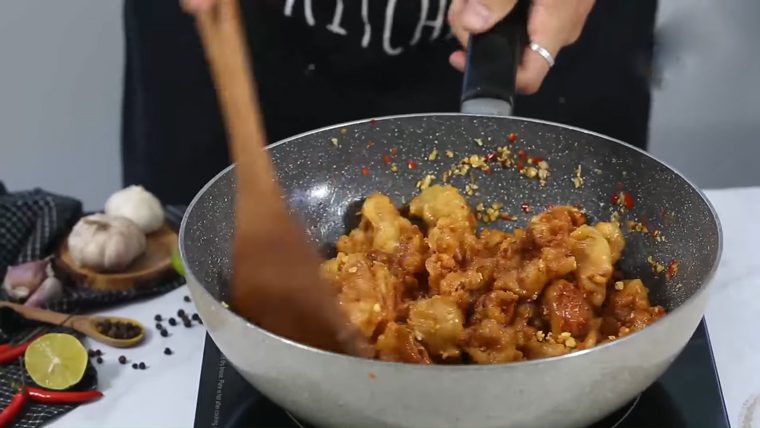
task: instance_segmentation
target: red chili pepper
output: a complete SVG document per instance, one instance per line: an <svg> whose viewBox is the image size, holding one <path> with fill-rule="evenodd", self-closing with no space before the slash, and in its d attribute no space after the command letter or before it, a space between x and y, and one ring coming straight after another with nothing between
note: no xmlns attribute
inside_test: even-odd
<svg viewBox="0 0 760 428"><path fill-rule="evenodd" d="M670 261L670 263L667 270L667 274L666 275L668 280L672 279L677 275L679 267L679 263L676 259Z"/></svg>
<svg viewBox="0 0 760 428"><path fill-rule="evenodd" d="M634 201L633 197L629 192L625 191L622 192L623 197L623 201L625 206L628 210L632 210L634 207Z"/></svg>
<svg viewBox="0 0 760 428"><path fill-rule="evenodd" d="M27 342L17 346L13 347L4 351L0 352L0 364L4 364L15 361L24 354L26 350L31 342Z"/></svg>
<svg viewBox="0 0 760 428"><path fill-rule="evenodd" d="M386 155L383 156L383 160L386 164L390 164L392 163L392 159L391 156L386 154Z"/></svg>
<svg viewBox="0 0 760 428"><path fill-rule="evenodd" d="M94 400L103 396L102 392L96 390L82 391L51 391L34 387L28 387L27 390L28 395L31 400L36 402L49 404L76 403L81 403Z"/></svg>
<svg viewBox="0 0 760 428"><path fill-rule="evenodd" d="M361 174L366 177L367 176L369 175L369 171L368 167L364 166L361 169Z"/></svg>
<svg viewBox="0 0 760 428"><path fill-rule="evenodd" d="M0 428L3 428L9 426L16 419L23 408L27 400L27 393L25 388L21 388L13 397L8 405L0 413Z"/></svg>
<svg viewBox="0 0 760 428"><path fill-rule="evenodd" d="M410 159L407 164L408 168L411 169L416 169L417 165L416 161Z"/></svg>
<svg viewBox="0 0 760 428"><path fill-rule="evenodd" d="M0 344L0 353L4 352L12 348L12 345L9 343L2 343L4 344Z"/></svg>
<svg viewBox="0 0 760 428"><path fill-rule="evenodd" d="M491 167L489 166L484 168L483 169L484 173L489 174L491 174L493 171Z"/></svg>
<svg viewBox="0 0 760 428"><path fill-rule="evenodd" d="M616 205L619 203L620 195L619 193L615 193L611 196L611 200L612 204Z"/></svg>
<svg viewBox="0 0 760 428"><path fill-rule="evenodd" d="M510 143L514 143L518 139L518 135L515 133L513 132L508 135L508 140Z"/></svg>
<svg viewBox="0 0 760 428"><path fill-rule="evenodd" d="M532 210L527 202L524 203L522 203L520 207L523 212L528 213Z"/></svg>
<svg viewBox="0 0 760 428"><path fill-rule="evenodd" d="M494 151L494 152L489 153L486 157L486 161L492 161L496 159L498 155L498 153Z"/></svg>

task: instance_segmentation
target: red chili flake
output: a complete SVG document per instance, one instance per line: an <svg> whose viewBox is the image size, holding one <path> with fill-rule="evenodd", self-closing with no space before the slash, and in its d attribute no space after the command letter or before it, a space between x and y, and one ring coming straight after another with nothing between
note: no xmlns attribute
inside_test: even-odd
<svg viewBox="0 0 760 428"><path fill-rule="evenodd" d="M620 194L616 192L617 193L612 194L611 199L612 204L617 205L619 202L620 198Z"/></svg>
<svg viewBox="0 0 760 428"><path fill-rule="evenodd" d="M531 159L533 164L537 164L545 160L543 159L545 158L538 156L532 156Z"/></svg>
<svg viewBox="0 0 760 428"><path fill-rule="evenodd" d="M377 120L373 118L369 120L369 124L372 126L376 126L377 124Z"/></svg>
<svg viewBox="0 0 760 428"><path fill-rule="evenodd" d="M417 165L416 161L410 159L409 161L408 159L407 165L409 169L416 169Z"/></svg>
<svg viewBox="0 0 760 428"><path fill-rule="evenodd" d="M391 156L386 154L386 155L383 156L383 160L386 164L390 164L392 163L392 159Z"/></svg>
<svg viewBox="0 0 760 428"><path fill-rule="evenodd" d="M361 174L366 177L367 176L369 175L369 171L368 167L364 166L361 169Z"/></svg>
<svg viewBox="0 0 760 428"><path fill-rule="evenodd" d="M390 152L392 156L396 156L398 153L398 149L394 147L395 148L391 148Z"/></svg>
<svg viewBox="0 0 760 428"><path fill-rule="evenodd" d="M516 142L518 138L518 134L513 132L509 134L507 138L510 143L512 143Z"/></svg>
<svg viewBox="0 0 760 428"><path fill-rule="evenodd" d="M668 265L666 277L669 280L673 279L677 274L679 269L679 263L677 260L673 259Z"/></svg>
<svg viewBox="0 0 760 428"><path fill-rule="evenodd" d="M523 202L520 207L522 211L526 213L530 213L531 211L530 205L526 202Z"/></svg>
<svg viewBox="0 0 760 428"><path fill-rule="evenodd" d="M491 161L495 160L498 156L498 153L494 151L494 152L489 153L486 157L486 161Z"/></svg>
<svg viewBox="0 0 760 428"><path fill-rule="evenodd" d="M527 154L524 149L520 149L518 152L518 156L521 161L526 162L527 160Z"/></svg>
<svg viewBox="0 0 760 428"><path fill-rule="evenodd" d="M484 168L483 169L484 173L489 174L491 174L493 171L491 167L489 166Z"/></svg>
<svg viewBox="0 0 760 428"><path fill-rule="evenodd" d="M369 149L370 148L374 146L375 144L374 142L370 140L367 145L366 147Z"/></svg>
<svg viewBox="0 0 760 428"><path fill-rule="evenodd" d="M522 173L522 172L524 168L524 166L521 161L520 163L519 160L516 165L518 172Z"/></svg>
<svg viewBox="0 0 760 428"><path fill-rule="evenodd" d="M373 372L369 372L368 374L368 378L371 380L375 380L377 377L377 375Z"/></svg>
<svg viewBox="0 0 760 428"><path fill-rule="evenodd" d="M623 201L625 206L628 210L632 210L634 207L634 201L633 197L629 192L625 191L622 192L623 197Z"/></svg>

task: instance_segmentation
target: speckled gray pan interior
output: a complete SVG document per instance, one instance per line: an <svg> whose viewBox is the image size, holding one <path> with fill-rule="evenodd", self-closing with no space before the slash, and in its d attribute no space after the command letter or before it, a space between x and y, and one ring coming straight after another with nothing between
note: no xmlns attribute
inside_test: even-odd
<svg viewBox="0 0 760 428"><path fill-rule="evenodd" d="M627 243L621 266L627 277L641 277L651 290L653 300L671 310L697 291L712 273L718 263L721 247L720 224L713 209L701 193L679 174L642 151L597 134L544 122L515 118L444 114L392 117L340 125L297 136L273 145L269 149L281 184L291 208L303 221L311 238L328 254L334 241L356 223L356 211L364 197L374 192L389 194L400 206L418 192L415 184L428 173L437 177L465 155L492 153L497 147L509 145L515 153L522 148L530 155L544 157L550 166L550 177L544 187L511 169L494 168L493 174L474 172L479 194L468 197L473 202L503 202L504 210L517 217L517 221L497 221L487 226L508 229L523 225L532 214L551 204L570 204L582 206L593 220L608 220L613 211L622 211L621 223L631 220L647 225L651 233L625 231ZM186 215L183 245L184 255L196 278L217 298L223 298L230 270L235 181L234 168L228 168L213 180L197 197ZM611 202L613 195L622 189L632 195L635 207L627 212ZM667 268L673 259L679 262L678 274L668 281L665 272L655 274L651 260ZM585 183L577 189L572 180L579 165ZM451 182L463 189L469 178L457 177ZM390 155L399 170L393 173L385 155ZM506 140L509 133L516 133L519 139L511 144ZM434 148L440 153L435 161L427 160ZM665 240L657 241L652 232L658 229ZM526 203L535 212L525 213L520 207ZM415 170L408 167L409 159L417 163ZM446 149L456 153L452 159L445 155Z"/></svg>

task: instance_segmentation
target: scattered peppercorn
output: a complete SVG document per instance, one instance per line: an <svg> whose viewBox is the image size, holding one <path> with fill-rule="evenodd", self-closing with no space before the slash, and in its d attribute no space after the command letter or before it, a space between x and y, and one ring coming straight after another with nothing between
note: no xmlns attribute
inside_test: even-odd
<svg viewBox="0 0 760 428"><path fill-rule="evenodd" d="M191 300L191 298L190 297L186 295L187 296L184 296L183 300L186 302L190 302Z"/></svg>
<svg viewBox="0 0 760 428"><path fill-rule="evenodd" d="M103 359L102 357L98 357L97 356L96 361L98 364L102 364L103 363Z"/></svg>
<svg viewBox="0 0 760 428"><path fill-rule="evenodd" d="M183 309L179 309L177 312L178 317L183 318L187 315Z"/></svg>
<svg viewBox="0 0 760 428"><path fill-rule="evenodd" d="M194 320L200 322L201 322L201 318L200 317L197 313L193 313L191 317L193 321Z"/></svg>
<svg viewBox="0 0 760 428"><path fill-rule="evenodd" d="M140 362L139 364L139 368L142 370L146 369L146 364L144 362Z"/></svg>
<svg viewBox="0 0 760 428"><path fill-rule="evenodd" d="M133 363L132 366L133 369L138 369L138 365L137 363Z"/></svg>
<svg viewBox="0 0 760 428"><path fill-rule="evenodd" d="M163 329L161 330L160 331L160 335L163 337L168 337L169 334L167 330Z"/></svg>
<svg viewBox="0 0 760 428"><path fill-rule="evenodd" d="M154 320L158 322L158 321L162 321L162 316L160 314L156 314L154 317Z"/></svg>
<svg viewBox="0 0 760 428"><path fill-rule="evenodd" d="M175 326L177 325L177 321L172 317L170 318L169 318L168 322L170 326Z"/></svg>
<svg viewBox="0 0 760 428"><path fill-rule="evenodd" d="M189 319L185 319L183 322L184 327L189 328L193 325Z"/></svg>
<svg viewBox="0 0 760 428"><path fill-rule="evenodd" d="M88 349L88 357L92 358L96 356L96 354L95 350L91 349Z"/></svg>
<svg viewBox="0 0 760 428"><path fill-rule="evenodd" d="M95 356L102 356L103 354L101 350L99 349L94 350Z"/></svg>
<svg viewBox="0 0 760 428"><path fill-rule="evenodd" d="M172 350L168 347L164 349L164 354L166 355L170 355L172 354Z"/></svg>
<svg viewBox="0 0 760 428"><path fill-rule="evenodd" d="M118 360L120 364L126 364L127 360L127 359L124 355L118 357Z"/></svg>
<svg viewBox="0 0 760 428"><path fill-rule="evenodd" d="M155 327L157 330L161 330L163 329L163 325L160 323L156 323Z"/></svg>

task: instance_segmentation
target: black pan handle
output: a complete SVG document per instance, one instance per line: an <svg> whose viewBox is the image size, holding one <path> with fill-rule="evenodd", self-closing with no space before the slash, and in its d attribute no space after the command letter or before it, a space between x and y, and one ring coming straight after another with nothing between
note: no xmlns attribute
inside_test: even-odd
<svg viewBox="0 0 760 428"><path fill-rule="evenodd" d="M461 111L467 113L501 115L506 116L511 115L514 103L516 73L527 39L527 16L530 0L518 0L513 10L500 22L487 32L470 37L463 83Z"/></svg>

